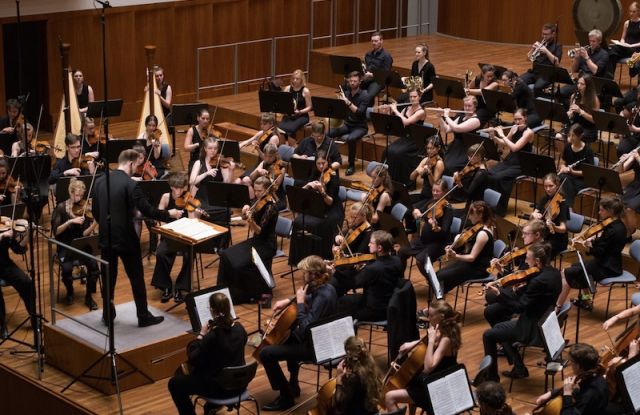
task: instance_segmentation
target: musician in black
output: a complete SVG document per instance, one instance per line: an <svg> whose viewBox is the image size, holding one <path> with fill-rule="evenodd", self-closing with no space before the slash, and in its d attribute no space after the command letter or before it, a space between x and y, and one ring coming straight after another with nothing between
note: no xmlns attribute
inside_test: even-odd
<svg viewBox="0 0 640 415"><path fill-rule="evenodd" d="M160 138L156 139L155 135L158 130L158 118L154 115L148 115L145 119L145 129L138 138L137 143L143 146L149 162L156 169L157 175L156 179L160 179L164 177L166 173L165 162L169 154L165 154Z"/></svg>
<svg viewBox="0 0 640 415"><path fill-rule="evenodd" d="M372 49L365 54L364 59L364 75L362 88L367 90L367 94L370 100L368 105L372 107L375 98L384 86L379 84L374 78L374 71L390 71L393 63L393 59L389 53L383 48L383 35L379 32L374 32L371 36Z"/></svg>
<svg viewBox="0 0 640 415"><path fill-rule="evenodd" d="M499 86L498 80L499 78L499 74L496 68L492 65L483 65L481 69L481 73L468 83L465 90L468 95L476 96L477 102L477 115L483 125L495 116L493 109L488 108L482 92L484 90L497 90Z"/></svg>
<svg viewBox="0 0 640 415"><path fill-rule="evenodd" d="M341 167L342 159L338 147L335 143L332 143L332 139L326 137L325 132L325 124L322 122L312 122L311 127L311 135L303 139L296 147L294 151L293 158L308 159L315 159L316 155L319 150L322 150L328 153L328 159L331 164L332 169L337 170Z"/></svg>
<svg viewBox="0 0 640 415"><path fill-rule="evenodd" d="M90 207L85 210L84 205L87 201L86 196L86 185L80 180L72 179L68 187L69 199L58 204L52 215L52 230L54 238L65 244L70 245L74 239L92 235L97 227L97 221L87 217L87 211L90 215L92 211ZM91 310L97 310L97 305L91 295L96 292L96 283L100 272L96 261L84 257L78 256L62 247L58 247L57 255L62 267L61 277L67 291L66 300L68 306L74 302L73 271L86 266L86 277L87 281L85 299L85 305ZM87 252L95 255L96 253Z"/></svg>
<svg viewBox="0 0 640 415"><path fill-rule="evenodd" d="M279 159L277 147L270 143L268 143L261 154L262 159L253 170L247 171L241 176L235 180L235 184L242 184L246 185L249 191L249 196L251 199L255 198L254 183L259 177L265 177L274 182L271 190L273 194L277 196L277 203L278 210L282 210L286 208L286 196L284 188L282 185L286 171L286 164Z"/></svg>
<svg viewBox="0 0 640 415"><path fill-rule="evenodd" d="M475 391L475 397L479 407L480 415L515 415L509 404L507 404L507 396L505 390L499 383L491 381L486 381L478 385Z"/></svg>
<svg viewBox="0 0 640 415"><path fill-rule="evenodd" d="M292 328L291 334L284 344L267 346L262 349L259 355L272 389L279 391L279 396L272 402L262 407L264 411L283 411L295 405L294 398L300 396L300 388L298 382L299 362L313 360L313 350L310 343L310 334L306 329L313 322L333 315L336 311L337 297L334 287L328 283L329 275L326 265L323 259L317 256L309 256L300 261L297 266L303 273L305 286L297 290L295 300L286 299L278 301L273 308L274 312L284 309L294 302L297 312L297 318ZM285 361L291 377L287 380L280 366L279 361Z"/></svg>
<svg viewBox="0 0 640 415"><path fill-rule="evenodd" d="M622 172L633 170L634 174L634 180L626 186L623 193L622 198L626 208L634 210L639 213L640 209L640 154L638 149L631 151L627 156L623 157Z"/></svg>
<svg viewBox="0 0 640 415"><path fill-rule="evenodd" d="M447 148L444 158L445 170L445 174L451 175L455 172L464 168L468 161L467 150L463 140L462 133L473 133L481 127L482 123L476 113L478 102L474 96L468 96L463 99L463 110L467 113L461 113L452 118L450 115L456 112L445 108L440 124L442 130L446 134L453 133L453 140L446 142Z"/></svg>
<svg viewBox="0 0 640 415"><path fill-rule="evenodd" d="M76 95L77 99L77 103L79 112L83 115L87 112L89 103L95 101L94 92L91 86L87 83L86 83L84 78L83 73L80 69L75 69L72 74L74 83L74 91Z"/></svg>
<svg viewBox="0 0 640 415"><path fill-rule="evenodd" d="M575 198L579 191L585 188L584 180L582 170L582 165L585 164L593 165L595 160L591 146L586 143L582 140L584 129L578 123L571 126L568 137L568 145L565 145L563 153L560 160L560 166L559 170L560 182L564 182L562 188L567 206L571 207Z"/></svg>
<svg viewBox="0 0 640 415"><path fill-rule="evenodd" d="M507 70L501 74L501 82L506 86L512 88L511 95L517 108L525 108L527 111L527 126L530 128L541 127L542 121L537 113L535 106L535 96L529 87L518 77L517 73L511 70Z"/></svg>
<svg viewBox="0 0 640 415"><path fill-rule="evenodd" d="M526 263L531 267L537 267L540 271L530 279L524 292L520 297L503 296L501 290L495 285L486 286L496 297L496 301L511 309L515 313L519 313L518 320L505 321L497 324L483 333L484 354L492 356L492 362L489 369L488 380L499 381L497 358L497 344L502 343L505 353L514 364L513 369L502 374L512 378L522 378L528 376L528 372L519 353L513 347L513 343L518 342L528 344L535 340L538 334L538 323L540 319L548 310L552 310L561 289L560 272L556 269L549 265L551 248L547 243L536 243L528 247L526 255Z"/></svg>
<svg viewBox="0 0 640 415"><path fill-rule="evenodd" d="M609 62L608 73L615 74L616 66L621 59L631 57L634 52L640 52L640 16L637 2L632 2L629 7L629 19L624 22L620 40L611 40L612 45L609 48ZM631 77L636 75L637 73L632 74L631 67L629 71Z"/></svg>
<svg viewBox="0 0 640 415"><path fill-rule="evenodd" d="M55 184L60 177L78 176L92 174L95 167L94 161L89 161L86 168L77 162L80 156L81 148L80 138L72 134L68 134L65 138L66 152L65 156L57 160L51 172L49 179L49 185Z"/></svg>
<svg viewBox="0 0 640 415"><path fill-rule="evenodd" d="M202 150L201 146L204 139L208 138L208 132L210 124L212 121L209 111L205 108L201 108L198 113L197 118L197 124L192 126L186 133L183 146L184 150L189 153L189 160L188 171L191 172L194 164L199 158Z"/></svg>
<svg viewBox="0 0 640 415"><path fill-rule="evenodd" d="M272 260L276 252L277 247L275 230L278 219L278 211L271 180L264 176L256 179L254 184L255 198L251 206L245 205L242 210L242 218L245 219L253 236L242 243L236 244L220 252L220 264L217 280L217 284L229 287L234 303L243 303L259 299L263 296L271 296L271 288L267 286L260 275L253 258L252 249L256 251L264 265L267 272L271 273Z"/></svg>
<svg viewBox="0 0 640 415"><path fill-rule="evenodd" d="M536 405L544 405L553 397L562 395L562 405L561 414L580 415L597 415L605 413L608 402L607 382L603 376L605 369L599 364L600 356L593 346L582 343L576 343L569 349L569 363L574 375L564 379L563 388L547 392L536 399Z"/></svg>
<svg viewBox="0 0 640 415"><path fill-rule="evenodd" d="M569 219L569 205L566 201L562 201L565 187L560 188L561 184L561 179L554 173L548 173L543 179L543 187L546 193L537 203L531 217L545 222L547 233L545 240L551 244L552 250L551 259L567 248L568 240L567 228L566 223ZM551 203L554 197L560 201ZM565 186L568 181L565 181Z"/></svg>
<svg viewBox="0 0 640 415"><path fill-rule="evenodd" d="M240 142L239 147L242 148L252 144L257 150L260 157L264 151L264 147L268 144L272 144L277 148L280 144L280 138L278 134L278 131L275 127L276 122L275 115L269 112L270 113L262 113L260 119L260 130L251 137Z"/></svg>
<svg viewBox="0 0 640 415"><path fill-rule="evenodd" d="M536 49L540 52L534 59L533 63L552 66L559 66L562 56L562 45L557 42L557 25L550 23L545 23L542 28L542 41L534 43L526 56L531 60L532 54ZM520 77L525 85L534 85L534 94L537 96L541 95L543 91L550 83L542 78L534 72L533 67Z"/></svg>
<svg viewBox="0 0 640 415"><path fill-rule="evenodd" d="M22 106L16 99L8 99L5 105L6 109L6 116L0 117L0 137L4 144L5 142L8 149L11 145L17 139L16 130L15 132L18 118L21 114ZM8 154L8 151L4 152Z"/></svg>
<svg viewBox="0 0 640 415"><path fill-rule="evenodd" d="M629 133L622 135L618 135L619 142L616 148L616 152L619 159L640 146L640 117L638 117L638 87L631 89L625 93L623 98L617 99L619 98L614 99L614 105L618 113L626 119L629 127Z"/></svg>
<svg viewBox="0 0 640 415"><path fill-rule="evenodd" d="M607 71L609 60L609 53L602 46L603 35L599 29L593 29L588 33L589 45L586 47L579 47L575 49L575 56L572 61L570 72L576 77L584 75L590 75L600 77L607 77L612 78L613 74L608 74ZM576 89L576 85L567 85L560 88L560 95L566 100Z"/></svg>
<svg viewBox="0 0 640 415"><path fill-rule="evenodd" d="M165 121L170 133L172 133L173 125L171 112L172 98L173 97L171 85L166 82L165 79L164 69L161 67L156 65L153 69L156 83L156 87L155 94L159 96Z"/></svg>
<svg viewBox="0 0 640 415"><path fill-rule="evenodd" d="M454 182L457 186L456 190L451 194L451 199L456 202L462 202L466 201L467 207L474 201L483 200L485 191L488 185L488 172L486 160L486 152L483 144L473 144L467 150L467 156L468 160L467 165L460 170L453 173Z"/></svg>
<svg viewBox="0 0 640 415"><path fill-rule="evenodd" d="M575 248L588 254L593 257L585 262L586 271L594 281L599 281L605 278L617 276L622 274L622 252L627 240L627 230L625 224L620 220L624 206L622 201L618 196L602 197L598 212L600 223L603 227L600 236L594 235L586 239L580 236L573 238L572 242ZM558 298L557 307L561 307L567 299L571 288L587 288L586 279L580 263L576 263L562 270L562 292ZM588 309L592 308L591 296L587 295L574 301L576 305Z"/></svg>
<svg viewBox="0 0 640 415"><path fill-rule="evenodd" d="M353 71L348 76L348 86L341 96L347 107L348 113L343 125L337 128L331 129L328 134L330 138L337 138L347 143L348 147L348 167L346 171L346 175L352 175L355 171L356 145L358 141L368 133L368 127L366 117L366 111L369 101L369 96L366 90L361 89L361 74L357 71Z"/></svg>
<svg viewBox="0 0 640 415"><path fill-rule="evenodd" d="M245 364L244 352L247 341L247 334L243 326L238 322L234 322L232 316L230 302L227 296L219 292L212 294L209 298L209 307L213 319L203 325L196 339L188 344L187 351L189 370L188 374L180 373L173 376L168 383L168 388L180 415L196 415L195 408L189 396L194 395L200 395L213 398L226 398L236 396L242 391L227 390L227 385L221 385L217 377L224 367L240 366ZM205 413L209 413L207 406L205 404Z"/></svg>
<svg viewBox="0 0 640 415"><path fill-rule="evenodd" d="M390 254L394 248L394 243L392 235L385 231L378 230L372 233L369 243L369 253L376 255L376 260L366 265L354 278L354 288L363 288L363 294L349 294L340 298L338 304L338 311L350 314L357 320L372 321L386 320L388 304L395 289L403 278L403 268L399 257Z"/></svg>
<svg viewBox="0 0 640 415"><path fill-rule="evenodd" d="M93 207L94 216L101 226L100 239L100 245L103 259L109 262L109 284L107 284L105 272L103 270L103 300L104 310L108 305L105 294L107 289L111 289L111 318L115 318L115 308L113 304L113 297L118 271L118 258L122 259L125 271L130 281L136 306L139 327L144 327L160 323L164 318L160 316L153 316L149 311L147 305L147 298L139 239L134 227L133 221L136 208L146 217L166 222L180 218L183 212L177 209L165 210L160 210L151 205L136 182L131 179L138 159L138 153L133 150L124 150L118 157L118 168L109 173L109 195L107 195L107 186L106 175L96 179ZM108 223L109 214L106 209L108 205L110 209L110 227ZM107 321L106 311L103 312L103 321Z"/></svg>

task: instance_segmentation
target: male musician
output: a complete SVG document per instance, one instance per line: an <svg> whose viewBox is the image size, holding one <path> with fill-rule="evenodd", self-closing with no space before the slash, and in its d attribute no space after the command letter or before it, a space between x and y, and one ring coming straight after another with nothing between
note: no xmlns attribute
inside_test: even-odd
<svg viewBox="0 0 640 415"><path fill-rule="evenodd" d="M485 297L487 304L484 311L485 318L490 325L492 327L501 322L510 320L515 311L512 308L498 301L497 296L492 290L487 290ZM545 223L540 220L530 220L522 229L522 237L524 246L529 246L537 242L542 242L546 228ZM505 288L499 287L500 295L511 300L516 300L525 292L524 287L519 287ZM525 255L514 259L508 268L513 272L528 268ZM509 273L502 266L499 259L495 258L491 260L491 265L499 270L499 274L505 275ZM488 285L496 285L493 282Z"/></svg>
<svg viewBox="0 0 640 415"><path fill-rule="evenodd" d="M81 147L80 138L72 134L67 134L65 138L66 153L65 156L57 160L51 172L49 179L49 184L51 185L56 184L59 178L64 177L85 175L93 173L95 167L93 162L91 161L87 163L87 169L83 169L79 167L73 167L74 160L78 159L80 157Z"/></svg>
<svg viewBox="0 0 640 415"><path fill-rule="evenodd" d="M403 267L399 257L389 255L394 249L394 243L392 235L385 231L379 230L372 233L369 243L369 252L376 255L376 260L363 268L354 278L355 287L364 289L363 294L350 294L340 298L338 304L338 311L350 314L357 320L375 321L386 320L388 304L395 289L403 278Z"/></svg>
<svg viewBox="0 0 640 415"><path fill-rule="evenodd" d="M313 122L311 125L311 136L303 139L296 147L294 151L293 158L308 159L315 159L318 150L323 150L329 153L328 158L332 169L337 171L340 167L342 160L337 144L330 139L327 139L325 135L325 124L322 122Z"/></svg>
<svg viewBox="0 0 640 415"><path fill-rule="evenodd" d="M603 228L600 237L593 236L585 240L579 237L573 239L572 243L577 250L583 251L593 257L584 263L587 272L595 282L605 278L622 275L622 258L621 253L627 241L627 228L620 218L623 212L624 206L618 195L611 197L605 197L601 200L598 213L600 221L609 223ZM576 263L562 270L562 291L556 304L557 309L564 304L571 288L587 288L586 278L580 263ZM593 306L591 296L588 294L573 301L575 305L590 310Z"/></svg>
<svg viewBox="0 0 640 415"><path fill-rule="evenodd" d="M368 128L366 117L366 111L369 100L369 96L366 90L360 89L361 81L361 76L359 71L353 71L348 76L348 88L341 96L348 109L348 113L342 126L330 130L328 136L334 138L339 137L348 144L348 167L345 174L350 175L354 174L355 170L356 144L363 136L367 134Z"/></svg>
<svg viewBox="0 0 640 415"><path fill-rule="evenodd" d="M373 71L388 71L392 69L393 59L391 56L383 47L383 35L379 32L374 32L371 36L371 41L373 49L366 53L364 59L364 71L363 88L366 88L370 100L369 102L369 106L373 106L375 98L384 86L375 82Z"/></svg>
<svg viewBox="0 0 640 415"><path fill-rule="evenodd" d="M10 229L0 233L0 279L4 280L7 284L14 287L22 299L29 314L33 315L35 311L34 294L32 290L32 283L30 277L14 263L9 254L9 249L19 255L26 253L27 238L25 234L18 234ZM6 311L2 290L0 287L0 339L4 339L8 338L8 332L5 320Z"/></svg>
<svg viewBox="0 0 640 415"><path fill-rule="evenodd" d="M539 52L533 63L554 66L559 66L562 56L562 45L557 43L556 25L551 23L545 23L542 28L542 41L533 44L527 56L530 59L533 52L537 49ZM550 83L535 73L533 67L521 76L521 80L527 85L534 84L534 94L537 96L542 94L543 89L547 87Z"/></svg>
<svg viewBox="0 0 640 415"><path fill-rule="evenodd" d="M582 47L575 49L576 53L571 65L571 70L572 76L576 79L583 74L587 74L599 77L607 77L611 78L612 74L607 74L607 67L609 59L608 52L601 47L603 36L601 31L597 29L593 29L588 33L589 45L589 49ZM576 85L565 85L560 90L560 94L563 99L567 99L576 91Z"/></svg>
<svg viewBox="0 0 640 415"><path fill-rule="evenodd" d="M260 360L263 364L272 389L281 391L279 395L273 402L263 406L262 410L271 411L282 411L294 406L294 398L300 396L300 389L298 382L299 362L313 359L313 351L310 344L309 334L306 329L311 323L330 316L336 312L337 297L334 287L326 282L330 277L323 259L317 256L309 256L298 262L298 269L302 270L305 283L304 287L297 290L295 299L297 310L297 318L292 329L291 334L284 344L265 346L260 353ZM285 299L277 302L273 308L274 312L284 309L290 305L293 300ZM286 361L291 378L287 381L279 363L281 361Z"/></svg>
<svg viewBox="0 0 640 415"><path fill-rule="evenodd" d="M133 150L124 150L119 156L117 169L109 173L109 196L108 194L106 175L96 180L93 208L94 216L101 226L100 239L100 246L102 250L102 258L110 263L109 281L105 281L107 276L103 271L103 321L107 322L107 306L111 305L111 318L115 319L115 308L113 304L113 297L118 273L117 260L121 258L126 272L131 284L137 311L138 327L144 327L161 323L164 318L160 316L152 316L147 307L147 299L140 245L140 240L135 230L133 222L136 208L146 217L167 222L173 218L177 219L181 217L183 212L177 209L159 210L150 204L136 182L131 179L138 159L138 153ZM111 304L106 302L106 293L109 288ZM108 221L109 215L107 207L110 206L110 224Z"/></svg>
<svg viewBox="0 0 640 415"><path fill-rule="evenodd" d="M538 331L538 321L549 309L553 309L556 300L561 289L560 272L549 265L551 249L550 245L543 243L535 243L527 249L526 262L530 267L538 267L541 271L530 280L523 294L517 298L504 295L498 287L493 285L486 286L496 297L496 301L511 309L515 313L519 313L518 320L505 321L497 324L483 333L484 354L492 356L492 362L488 372L487 379L499 382L497 359L497 343L502 343L505 353L514 364L513 369L502 374L508 377L515 378L528 377L528 372L520 355L512 346L514 342L529 343L536 339Z"/></svg>

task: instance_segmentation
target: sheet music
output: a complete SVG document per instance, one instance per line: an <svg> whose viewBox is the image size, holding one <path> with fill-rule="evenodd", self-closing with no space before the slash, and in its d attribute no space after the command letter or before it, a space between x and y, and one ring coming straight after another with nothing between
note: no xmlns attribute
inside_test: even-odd
<svg viewBox="0 0 640 415"><path fill-rule="evenodd" d="M627 392L630 399L635 412L640 411L640 362L638 362L626 368L622 372L622 374Z"/></svg>
<svg viewBox="0 0 640 415"><path fill-rule="evenodd" d="M237 317L234 308L232 299L228 288L223 288L223 289L211 291L193 297L198 318L200 323L200 327L208 323L208 322L212 317L210 310L209 301L209 297L214 294L219 292L222 293L229 299L231 308L231 314L234 321Z"/></svg>
<svg viewBox="0 0 640 415"><path fill-rule="evenodd" d="M212 227L196 219L190 218L181 218L181 219L162 225L161 228L173 231L185 237L198 241L217 235L221 233Z"/></svg>
<svg viewBox="0 0 640 415"><path fill-rule="evenodd" d="M429 276L429 282L437 300L443 299L443 294L441 288L431 261L428 256L425 266L425 270Z"/></svg>
<svg viewBox="0 0 640 415"><path fill-rule="evenodd" d="M464 369L462 368L448 375L429 383L427 386L433 410L434 415L454 415L465 411L473 407L474 403L469 386L469 382Z"/></svg>
<svg viewBox="0 0 640 415"><path fill-rule="evenodd" d="M344 343L347 338L355 335L353 325L353 320L351 316L349 316L321 325L311 328L312 339L316 360L318 363L340 358L345 355L344 348Z"/></svg>
<svg viewBox="0 0 640 415"><path fill-rule="evenodd" d="M266 268L263 262L254 247L252 247L252 258L253 262L259 270L260 274L269 288L275 288L275 282L270 274Z"/></svg>
<svg viewBox="0 0 640 415"><path fill-rule="evenodd" d="M551 312L541 326L545 342L549 353L553 358L557 357L557 354L562 351L565 345L565 341L562 334L557 317L556 312Z"/></svg>

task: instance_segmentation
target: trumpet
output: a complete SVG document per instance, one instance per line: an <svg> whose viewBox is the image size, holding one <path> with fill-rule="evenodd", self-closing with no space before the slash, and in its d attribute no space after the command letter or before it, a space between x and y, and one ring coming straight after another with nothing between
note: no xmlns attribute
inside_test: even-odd
<svg viewBox="0 0 640 415"><path fill-rule="evenodd" d="M569 58L573 59L576 56L580 49L584 49L588 52L592 51L591 50L591 48L588 44L587 46L579 46L573 49L570 49L567 53Z"/></svg>
<svg viewBox="0 0 640 415"><path fill-rule="evenodd" d="M528 57L531 62L534 62L539 56L541 52L541 49L547 45L547 43L545 39L544 39L528 53Z"/></svg>

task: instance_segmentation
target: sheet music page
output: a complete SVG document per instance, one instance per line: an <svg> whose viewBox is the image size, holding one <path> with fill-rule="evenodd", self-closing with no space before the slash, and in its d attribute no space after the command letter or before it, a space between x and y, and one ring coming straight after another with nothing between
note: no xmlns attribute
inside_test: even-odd
<svg viewBox="0 0 640 415"><path fill-rule="evenodd" d="M347 338L354 335L353 322L352 317L348 316L322 325L311 328L311 332L316 359L317 363L339 358L344 355L344 343Z"/></svg>
<svg viewBox="0 0 640 415"><path fill-rule="evenodd" d="M456 408L455 398L452 394L447 381L446 378L442 378L429 383L427 387L434 413L434 415L453 415L457 413Z"/></svg>
<svg viewBox="0 0 640 415"><path fill-rule="evenodd" d="M435 295L436 299L442 299L443 297L442 289L441 288L431 261L430 258L427 258L427 262L425 265L425 269L430 278L429 277L429 282Z"/></svg>
<svg viewBox="0 0 640 415"><path fill-rule="evenodd" d="M460 413L473 407L474 405L473 397L470 390L468 378L464 369L460 369L445 377L447 381L449 389L454 397L456 397L455 402L457 404L456 413Z"/></svg>
<svg viewBox="0 0 640 415"><path fill-rule="evenodd" d="M623 370L622 374L626 388L628 394L635 412L640 411L640 361L630 366Z"/></svg>
<svg viewBox="0 0 640 415"><path fill-rule="evenodd" d="M552 357L555 357L556 355L565 345L564 340L559 324L556 313L552 311L547 318L546 318L541 327L543 332L543 336L547 346L549 352Z"/></svg>
<svg viewBox="0 0 640 415"><path fill-rule="evenodd" d="M265 282L269 288L275 288L275 282L270 274L267 270L264 264L256 250L252 246L252 259L254 263L258 269L260 274Z"/></svg>
<svg viewBox="0 0 640 415"><path fill-rule="evenodd" d="M193 297L199 321L201 326L208 323L212 316L210 312L209 297L214 294L219 292L224 294L228 298L230 302L231 312L232 317L235 321L236 315L229 289L224 287L223 289L206 292L206 293Z"/></svg>
<svg viewBox="0 0 640 415"><path fill-rule="evenodd" d="M161 227L168 230L171 230L181 235L197 241L219 234L220 232L205 223L203 223L197 219L191 218L181 218L181 219L162 225Z"/></svg>

